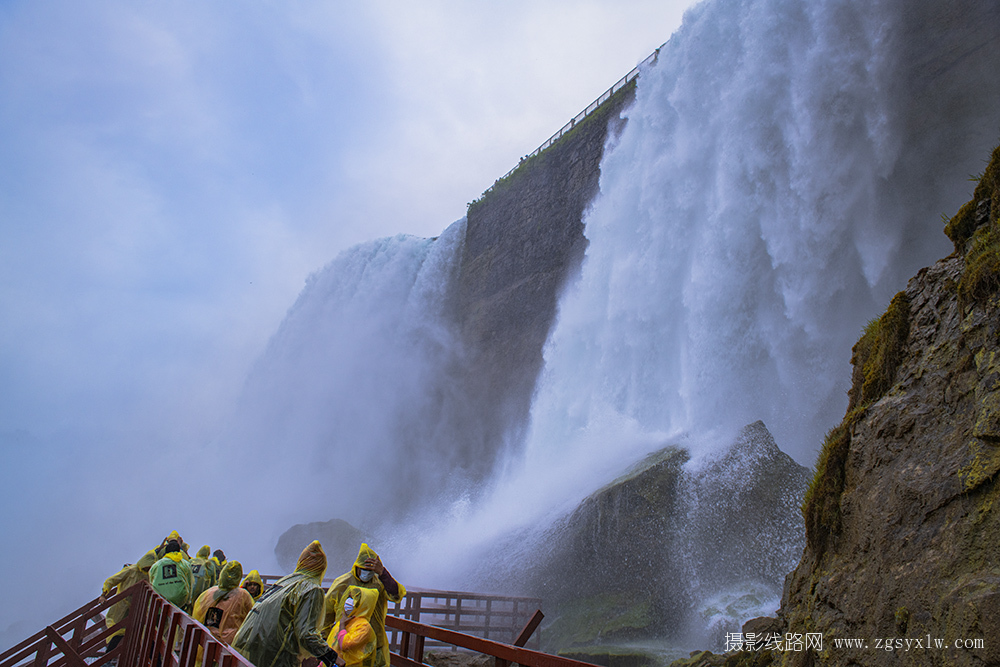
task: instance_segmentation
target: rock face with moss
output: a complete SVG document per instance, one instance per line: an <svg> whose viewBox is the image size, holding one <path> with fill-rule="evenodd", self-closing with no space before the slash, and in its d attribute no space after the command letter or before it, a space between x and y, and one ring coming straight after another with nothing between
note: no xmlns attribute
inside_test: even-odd
<svg viewBox="0 0 1000 667"><path fill-rule="evenodd" d="M957 252L914 276L882 317L871 323L854 349L854 376L847 416L827 437L804 507L808 541L800 564L787 579L780 617L788 633L824 633L823 651L773 653L776 664L873 665L900 664L898 654L874 649L876 638L942 639L942 647L907 653L905 665L983 665L1000 663L1000 418L1000 151L996 150L970 202L947 225ZM869 649L835 647L834 638L863 638ZM974 640L969 647L956 647L956 640Z"/></svg>

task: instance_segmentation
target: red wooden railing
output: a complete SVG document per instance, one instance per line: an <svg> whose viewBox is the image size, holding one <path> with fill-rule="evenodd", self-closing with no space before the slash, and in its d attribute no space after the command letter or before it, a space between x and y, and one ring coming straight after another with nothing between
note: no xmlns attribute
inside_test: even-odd
<svg viewBox="0 0 1000 667"><path fill-rule="evenodd" d="M153 591L148 582L141 582L103 602L94 600L24 641L0 654L0 667L103 667L115 659L118 667L196 667L200 647L206 667L255 667L235 651L212 636L209 630ZM129 614L120 626L105 628L104 614L114 603L130 599ZM111 652L105 652L106 640L123 627L126 631L122 640Z"/></svg>
<svg viewBox="0 0 1000 667"><path fill-rule="evenodd" d="M542 600L537 598L495 595L467 592L420 589L409 590L401 602L389 604L388 615L508 644L514 643L523 627L542 606ZM390 646L395 650L400 647L400 631L389 631ZM539 634L534 634L529 638L530 648L538 649L540 645ZM429 646L441 646L438 642L430 641ZM447 648L454 650L453 645Z"/></svg>
<svg viewBox="0 0 1000 667"><path fill-rule="evenodd" d="M541 610L542 602L541 598L497 595L471 592L408 588L405 597L399 602L389 603L387 614L504 643L512 643L536 610ZM389 628L388 637L391 650L397 650L400 645L400 633ZM540 635L536 633L529 638L527 646L536 649L540 647ZM266 587L278 579L281 575L261 575ZM432 640L427 647L437 648L446 645ZM323 579L323 584L326 588L333 582L333 578ZM447 645L448 650L455 650L455 646Z"/></svg>
<svg viewBox="0 0 1000 667"><path fill-rule="evenodd" d="M120 667L255 667L238 653L213 637L208 629L155 592L148 582L141 582L103 602L96 599L17 645L0 654L0 667L105 667L114 661ZM423 662L425 643L429 640L440 644L495 656L497 667L509 667L511 662L527 667L594 667L588 664L523 647L541 621L542 613L537 611L510 644L389 615L386 619L387 628L400 634L399 653L390 653L392 667L427 667ZM104 614L113 604L130 600L129 613L122 623L112 628L105 627ZM106 652L106 641L115 632L123 628L124 636L115 649Z"/></svg>
<svg viewBox="0 0 1000 667"><path fill-rule="evenodd" d="M592 664L486 639L446 629L415 622L396 617L389 616L385 619L387 627L402 632L401 646L399 653L390 653L391 667L426 667L423 658L425 642L429 639L495 657L497 667L506 667L513 662L524 667L594 667ZM541 614L537 613L525 628L521 635L530 634L541 620Z"/></svg>

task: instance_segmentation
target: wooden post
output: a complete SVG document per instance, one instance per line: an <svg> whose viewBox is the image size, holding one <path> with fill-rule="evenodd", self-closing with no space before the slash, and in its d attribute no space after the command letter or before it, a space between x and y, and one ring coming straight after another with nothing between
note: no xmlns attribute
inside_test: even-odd
<svg viewBox="0 0 1000 667"><path fill-rule="evenodd" d="M540 624L544 617L543 613L537 609L512 644L520 647L524 647L531 636Z"/></svg>
<svg viewBox="0 0 1000 667"><path fill-rule="evenodd" d="M401 635L400 648L400 655L404 657L409 657L409 647L410 633L404 630Z"/></svg>

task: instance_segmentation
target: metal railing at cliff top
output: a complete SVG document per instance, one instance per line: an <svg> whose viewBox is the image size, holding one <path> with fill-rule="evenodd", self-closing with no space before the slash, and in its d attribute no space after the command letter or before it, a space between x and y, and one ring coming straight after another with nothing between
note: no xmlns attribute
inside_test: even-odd
<svg viewBox="0 0 1000 667"><path fill-rule="evenodd" d="M581 121L597 110L615 94L638 77L641 68L656 62L660 51L659 47L651 54L583 110L568 122L539 147L521 159L519 163L485 190L483 195L488 193L501 181L509 177L526 161L551 146L571 130Z"/></svg>

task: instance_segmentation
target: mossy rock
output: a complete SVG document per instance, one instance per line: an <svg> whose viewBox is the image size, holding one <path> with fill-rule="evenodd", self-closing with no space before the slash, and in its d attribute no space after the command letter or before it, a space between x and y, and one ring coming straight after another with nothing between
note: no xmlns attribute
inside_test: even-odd
<svg viewBox="0 0 1000 667"><path fill-rule="evenodd" d="M854 370L849 398L848 412L860 406L870 405L886 394L894 382L896 370L905 357L906 343L910 328L910 302L905 292L899 292L894 296L885 313L867 324L861 337L852 349L852 363Z"/></svg>
<svg viewBox="0 0 1000 667"><path fill-rule="evenodd" d="M802 512L805 522L807 547L818 557L825 551L831 540L841 529L840 499L845 486L846 464L851 438L852 421L846 419L827 434L820 452L814 477L807 490L803 502Z"/></svg>
<svg viewBox="0 0 1000 667"><path fill-rule="evenodd" d="M946 225L945 232L953 242L956 252L964 253L966 266L958 285L959 305L964 310L976 303L982 303L1000 290L1000 189L1000 145L992 153L989 164L979 178L972 199L960 208L958 212Z"/></svg>
<svg viewBox="0 0 1000 667"><path fill-rule="evenodd" d="M963 253L968 242L982 226L995 225L1000 214L1000 145L993 152L988 165L978 180L972 199L962 207L947 223L944 231L953 242L956 252Z"/></svg>
<svg viewBox="0 0 1000 667"><path fill-rule="evenodd" d="M647 628L652 620L650 601L637 601L632 596L607 594L588 597L560 604L559 616L544 628L543 638L546 645L564 647L573 650L577 647L594 645L599 642L615 639L635 637Z"/></svg>
<svg viewBox="0 0 1000 667"><path fill-rule="evenodd" d="M847 459L851 442L851 432L854 425L864 415L865 409L885 395L894 383L896 373L905 356L910 327L911 303L904 291L895 295L885 313L869 322L859 340L853 348L852 363L854 370L849 398L848 412L842 422L827 434L818 457L815 475L804 496L802 511L806 526L807 545L817 558L825 552L831 541L841 530L840 499L845 487Z"/></svg>
<svg viewBox="0 0 1000 667"><path fill-rule="evenodd" d="M992 222L974 232L971 245L966 257L966 265L958 286L960 308L964 310L974 303L982 303L1000 290L1000 223Z"/></svg>
<svg viewBox="0 0 1000 667"><path fill-rule="evenodd" d="M604 667L659 667L661 663L656 656L642 651L613 646L596 646L560 651L559 656Z"/></svg>

